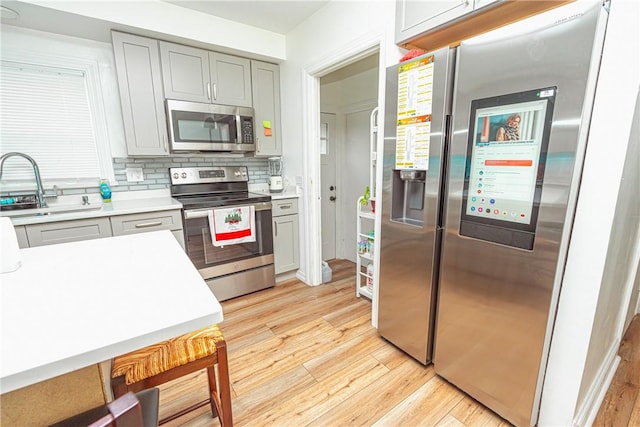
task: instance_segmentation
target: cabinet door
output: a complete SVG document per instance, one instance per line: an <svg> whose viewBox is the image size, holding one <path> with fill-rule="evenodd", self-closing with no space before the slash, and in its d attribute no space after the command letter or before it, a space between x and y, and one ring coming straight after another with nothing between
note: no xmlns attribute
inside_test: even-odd
<svg viewBox="0 0 640 427"><path fill-rule="evenodd" d="M208 51L192 47L160 41L160 52L165 98L170 99L210 103L211 89L209 74L209 62Z"/></svg>
<svg viewBox="0 0 640 427"><path fill-rule="evenodd" d="M108 237L112 236L109 218L97 218L47 223L27 225L26 229L29 245L31 247L93 239Z"/></svg>
<svg viewBox="0 0 640 427"><path fill-rule="evenodd" d="M114 236L140 233L145 232L164 230L182 230L182 218L180 210L171 210L167 211L148 212L137 214L119 215L111 217L111 222L112 232Z"/></svg>
<svg viewBox="0 0 640 427"><path fill-rule="evenodd" d="M117 76L119 88L127 150L128 154L132 156L141 155L150 155L157 156L168 155L167 130L164 108L160 62L158 50L158 41L151 39L112 31L112 38Z"/></svg>
<svg viewBox="0 0 640 427"><path fill-rule="evenodd" d="M29 246L29 245L25 226L14 226L14 230L15 230L19 248L21 249L30 247Z"/></svg>
<svg viewBox="0 0 640 427"><path fill-rule="evenodd" d="M474 5L474 0L437 0L433 1L415 0L396 0L396 43L400 44L424 32L446 23L467 13L473 11Z"/></svg>
<svg viewBox="0 0 640 427"><path fill-rule="evenodd" d="M279 69L278 65L257 61L251 61L251 76L253 97L255 113L256 145L255 156L273 156L282 155L281 130L280 80ZM264 126L264 122L269 122L271 127L270 131L272 135L267 135L268 131Z"/></svg>
<svg viewBox="0 0 640 427"><path fill-rule="evenodd" d="M298 215L286 215L273 218L274 248L274 261L275 273L277 274L293 270L299 268L299 252L298 229Z"/></svg>
<svg viewBox="0 0 640 427"><path fill-rule="evenodd" d="M184 241L181 210L167 210L169 211L148 212L136 214L119 215L110 217L112 233L115 236L155 231L164 230L170 230L184 249L185 245Z"/></svg>
<svg viewBox="0 0 640 427"><path fill-rule="evenodd" d="M211 102L219 104L252 107L251 79L251 71L250 60L244 58L213 52L209 52L210 79L212 84L211 93L212 98Z"/></svg>

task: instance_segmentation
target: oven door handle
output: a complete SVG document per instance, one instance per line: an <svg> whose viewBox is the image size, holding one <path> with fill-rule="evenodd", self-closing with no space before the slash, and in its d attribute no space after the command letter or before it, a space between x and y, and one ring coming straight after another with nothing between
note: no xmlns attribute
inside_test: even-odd
<svg viewBox="0 0 640 427"><path fill-rule="evenodd" d="M209 211L213 210L213 208L207 208L203 209L184 210L184 219L191 219L207 217ZM273 208L271 202L263 202L254 204L245 205L247 204L227 205L219 207L221 209L225 209L237 206L253 206L256 212L270 210Z"/></svg>

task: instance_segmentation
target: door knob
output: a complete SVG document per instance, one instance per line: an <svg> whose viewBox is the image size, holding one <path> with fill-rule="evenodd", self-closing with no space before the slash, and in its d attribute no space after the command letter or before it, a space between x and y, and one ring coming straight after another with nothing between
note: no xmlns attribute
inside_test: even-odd
<svg viewBox="0 0 640 427"><path fill-rule="evenodd" d="M336 199L336 197L334 196L330 196L329 200L331 201L335 201Z"/></svg>

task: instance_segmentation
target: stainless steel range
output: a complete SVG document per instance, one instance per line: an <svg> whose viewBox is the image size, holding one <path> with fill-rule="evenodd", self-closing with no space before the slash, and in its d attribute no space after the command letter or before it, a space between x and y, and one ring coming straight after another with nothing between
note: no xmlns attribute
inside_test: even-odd
<svg viewBox="0 0 640 427"><path fill-rule="evenodd" d="M248 168L244 166L170 168L171 186L171 195L183 204L183 222L186 246L188 255L219 301L225 300L273 286L275 281L273 246L271 196L262 194L250 193L248 189Z"/></svg>

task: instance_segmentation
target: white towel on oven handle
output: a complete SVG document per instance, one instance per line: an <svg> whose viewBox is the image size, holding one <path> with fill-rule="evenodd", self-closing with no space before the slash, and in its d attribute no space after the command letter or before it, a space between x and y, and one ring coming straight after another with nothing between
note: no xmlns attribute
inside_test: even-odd
<svg viewBox="0 0 640 427"><path fill-rule="evenodd" d="M216 209L209 210L208 215L212 244L217 247L229 245L256 241L255 232L255 206L236 206L236 207Z"/></svg>

